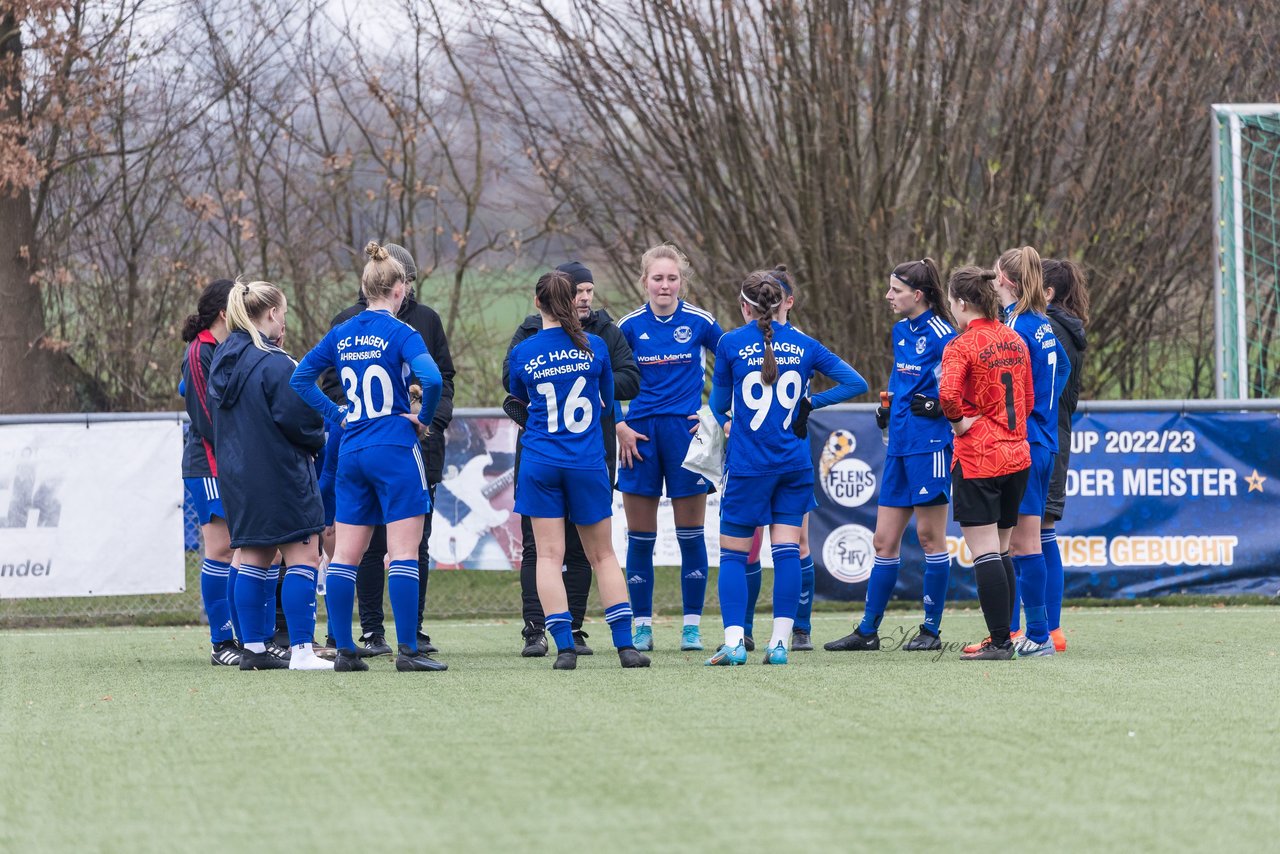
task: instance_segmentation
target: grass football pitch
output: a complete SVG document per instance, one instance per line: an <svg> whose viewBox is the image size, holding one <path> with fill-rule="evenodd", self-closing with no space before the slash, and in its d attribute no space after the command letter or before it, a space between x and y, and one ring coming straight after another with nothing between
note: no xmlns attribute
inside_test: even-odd
<svg viewBox="0 0 1280 854"><path fill-rule="evenodd" d="M570 674L550 671L551 659L520 659L517 623L438 622L429 626L451 671L441 674L398 674L389 659L376 659L370 673L246 673L209 666L205 629L166 628L0 631L0 851L610 851L1089 850L1272 850L1280 804L1280 607L1154 608L1073 610L1065 616L1071 648L1056 658L982 664L889 649L876 653L793 653L789 667L762 667L758 651L745 668L704 668L702 654L677 652L678 625L660 620L652 670L621 671L601 623L589 627L597 654ZM960 611L944 621L944 641L959 642L983 635L980 615ZM846 616L817 613L813 634L818 645L849 630ZM912 614L889 613L884 637L914 624ZM708 616L703 636L718 638L719 620Z"/></svg>

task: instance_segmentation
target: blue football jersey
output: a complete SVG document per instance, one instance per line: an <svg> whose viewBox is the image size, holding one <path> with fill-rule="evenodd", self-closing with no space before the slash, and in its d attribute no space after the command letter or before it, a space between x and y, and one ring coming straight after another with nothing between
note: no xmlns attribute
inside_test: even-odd
<svg viewBox="0 0 1280 854"><path fill-rule="evenodd" d="M401 415L410 412L408 389L412 360L428 352L418 331L384 311L365 310L331 330L303 359L302 367L319 370L329 367L335 368L347 399L347 408L341 454L376 445L417 446L417 434L412 424Z"/></svg>
<svg viewBox="0 0 1280 854"><path fill-rule="evenodd" d="M723 334L717 348L713 384L733 388L732 421L726 456L728 470L731 475L754 476L807 469L813 466L808 441L795 435L792 425L800 400L808 395L810 380L815 370L829 375L843 363L821 343L790 326L773 322L773 347L779 378L771 385L764 385L760 376L764 350L764 336L755 322Z"/></svg>
<svg viewBox="0 0 1280 854"><path fill-rule="evenodd" d="M892 329L894 349L894 367L887 388L893 395L890 407L889 444L886 453L892 457L937 451L952 445L953 432L947 419L912 415L910 408L911 399L917 394L935 398L939 397L938 382L943 351L947 343L955 337L956 331L929 308L914 319L905 318L897 322Z"/></svg>
<svg viewBox="0 0 1280 854"><path fill-rule="evenodd" d="M639 394L629 403L627 419L637 419L657 415L687 416L696 413L701 406L705 375L705 353L714 351L722 335L722 329L711 314L680 300L676 309L669 317L658 317L647 304L618 320L617 325L631 347L640 372L641 382Z"/></svg>
<svg viewBox="0 0 1280 854"><path fill-rule="evenodd" d="M1045 315L1033 313L1012 315L1013 305L1006 307L1007 325L1019 334L1027 346L1030 356L1035 403L1027 424L1028 443L1041 445L1056 453L1058 449L1057 432L1057 410L1058 400L1071 371L1071 365L1063 347L1057 340L1051 324Z"/></svg>
<svg viewBox="0 0 1280 854"><path fill-rule="evenodd" d="M545 329L517 344L509 356L511 394L528 402L529 415L522 440L523 459L533 459L563 468L591 469L604 467L604 443L599 424L602 413L613 404L613 378L607 344L598 336L586 334L591 353L580 350L561 327Z"/></svg>

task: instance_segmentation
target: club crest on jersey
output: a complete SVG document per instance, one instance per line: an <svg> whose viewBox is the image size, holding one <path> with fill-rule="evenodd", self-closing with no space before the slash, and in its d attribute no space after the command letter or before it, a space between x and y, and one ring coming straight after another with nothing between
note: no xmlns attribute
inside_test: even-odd
<svg viewBox="0 0 1280 854"><path fill-rule="evenodd" d="M877 479L869 464L853 455L856 448L856 438L852 432L841 429L831 433L824 446L819 463L820 478L823 490L829 499L846 508L858 507L869 501L876 491Z"/></svg>
<svg viewBox="0 0 1280 854"><path fill-rule="evenodd" d="M927 348L927 340L925 336L920 336L917 341L915 348L917 355L922 355Z"/></svg>
<svg viewBox="0 0 1280 854"><path fill-rule="evenodd" d="M693 335L692 329L687 325L683 325L676 328L673 333L675 341L682 344L688 343L692 339Z"/></svg>
<svg viewBox="0 0 1280 854"><path fill-rule="evenodd" d="M859 583L869 578L874 564L875 551L873 541L873 533L862 525L854 524L845 524L833 530L824 542L822 553L824 567L836 579L845 583Z"/></svg>

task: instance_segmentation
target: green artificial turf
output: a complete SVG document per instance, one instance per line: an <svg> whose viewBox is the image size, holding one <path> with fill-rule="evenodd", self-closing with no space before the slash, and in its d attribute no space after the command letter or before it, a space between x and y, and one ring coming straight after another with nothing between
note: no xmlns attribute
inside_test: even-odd
<svg viewBox="0 0 1280 854"><path fill-rule="evenodd" d="M603 624L588 625L597 654L571 673L550 671L551 659L520 659L518 623L435 622L430 629L451 669L444 674L399 674L384 657L366 674L243 672L209 666L205 630L162 628L0 632L0 851L566 851L1089 850L1265 850L1274 842L1280 781L1280 607L1073 610L1066 615L1070 650L1055 658L981 664L891 650L874 653L793 653L789 667L761 667L759 651L742 668L703 668L703 654L676 652L679 625L660 620L652 670L620 671ZM946 616L943 639L958 643L984 634L980 617L971 611ZM849 630L845 616L818 614L813 627L818 645ZM888 615L885 638L912 624L911 615ZM703 636L717 638L719 620L711 617Z"/></svg>

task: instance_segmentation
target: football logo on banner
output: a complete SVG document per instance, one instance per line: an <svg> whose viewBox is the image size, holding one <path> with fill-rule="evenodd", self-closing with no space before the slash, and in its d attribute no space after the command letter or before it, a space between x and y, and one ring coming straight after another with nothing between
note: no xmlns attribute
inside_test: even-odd
<svg viewBox="0 0 1280 854"><path fill-rule="evenodd" d="M827 538L823 546L823 563L828 572L839 581L852 584L865 581L871 574L875 555L872 531L861 525L855 524L847 524L834 529Z"/></svg>
<svg viewBox="0 0 1280 854"><path fill-rule="evenodd" d="M857 444L855 435L850 431L841 429L831 433L824 446L820 459L819 470L823 490L829 499L846 508L858 507L869 501L876 491L877 478L866 462L854 456Z"/></svg>

